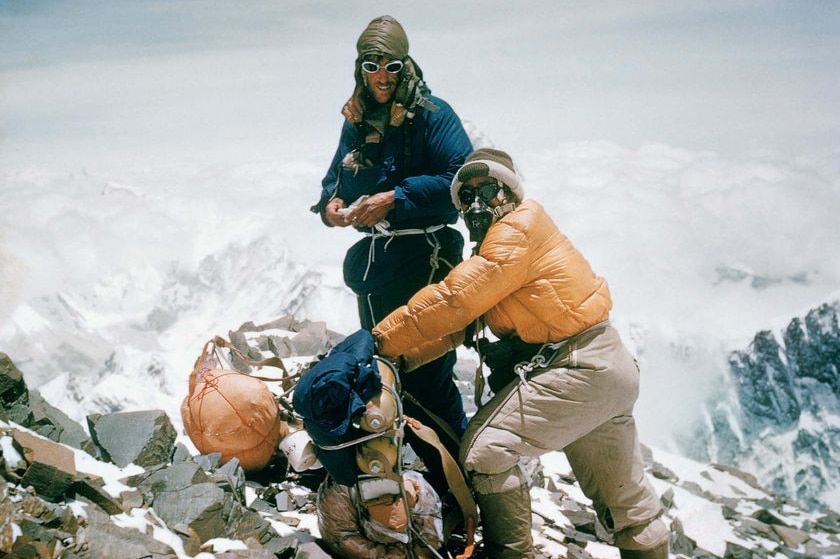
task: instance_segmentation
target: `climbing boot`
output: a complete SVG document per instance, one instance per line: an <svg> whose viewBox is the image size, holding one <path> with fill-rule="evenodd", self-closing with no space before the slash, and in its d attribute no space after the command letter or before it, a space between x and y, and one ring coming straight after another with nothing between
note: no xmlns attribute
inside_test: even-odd
<svg viewBox="0 0 840 559"><path fill-rule="evenodd" d="M484 494L476 493L475 496L481 519L483 552L488 559L533 559L534 553L531 532L531 505L529 492L526 484L505 492Z"/></svg>
<svg viewBox="0 0 840 559"><path fill-rule="evenodd" d="M654 548L646 550L632 550L619 548L621 559L669 559L669 546L667 541Z"/></svg>

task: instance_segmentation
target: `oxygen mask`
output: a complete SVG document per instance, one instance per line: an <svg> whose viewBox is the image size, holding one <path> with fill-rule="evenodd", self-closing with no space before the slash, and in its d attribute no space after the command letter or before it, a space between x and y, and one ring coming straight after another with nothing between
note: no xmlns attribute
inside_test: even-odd
<svg viewBox="0 0 840 559"><path fill-rule="evenodd" d="M489 228L500 215L492 205L497 202L504 202L506 198L503 188L494 180L474 185L463 185L458 192L458 197L461 204L463 217L467 228L470 234L470 241L480 244L483 240Z"/></svg>

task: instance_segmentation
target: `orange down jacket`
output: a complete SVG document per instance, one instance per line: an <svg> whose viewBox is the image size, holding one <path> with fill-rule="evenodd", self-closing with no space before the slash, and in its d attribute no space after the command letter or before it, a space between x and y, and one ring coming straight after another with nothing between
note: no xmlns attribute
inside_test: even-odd
<svg viewBox="0 0 840 559"><path fill-rule="evenodd" d="M407 303L384 318L373 330L379 354L394 361L402 357L404 370L409 371L441 355L463 342L465 327L481 316L492 332L500 338L516 336L528 343L556 342L574 335L608 318L612 303L606 280L596 275L585 258L560 231L539 203L528 199L491 226L477 254L457 265L440 283L428 285L413 296Z"/></svg>

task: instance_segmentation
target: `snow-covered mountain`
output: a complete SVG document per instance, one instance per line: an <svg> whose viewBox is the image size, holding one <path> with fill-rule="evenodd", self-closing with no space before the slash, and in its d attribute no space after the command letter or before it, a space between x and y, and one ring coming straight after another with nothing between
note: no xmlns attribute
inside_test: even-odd
<svg viewBox="0 0 840 559"><path fill-rule="evenodd" d="M706 418L690 436L683 439L683 447L689 456L736 466L755 475L773 490L811 506L830 505L836 509L840 504L840 369L840 301L817 306L802 317L795 317L780 331L765 330L758 332L747 348L729 354L730 376L717 395L706 406Z"/></svg>
<svg viewBox="0 0 840 559"><path fill-rule="evenodd" d="M246 321L263 322L285 315L331 316L330 325L348 326L336 308L355 309L355 301L345 289L321 284L321 275L309 267L288 261L283 248L268 238L259 238L246 245L233 245L204 258L192 269L173 263L160 270L145 269L139 274L130 272L103 279L85 292L64 292L38 298L19 306L4 329L3 347L27 372L30 384L40 390L48 400L81 423L87 414L139 409L153 405L173 412L184 396L186 377L204 342L217 335L226 336Z"/></svg>

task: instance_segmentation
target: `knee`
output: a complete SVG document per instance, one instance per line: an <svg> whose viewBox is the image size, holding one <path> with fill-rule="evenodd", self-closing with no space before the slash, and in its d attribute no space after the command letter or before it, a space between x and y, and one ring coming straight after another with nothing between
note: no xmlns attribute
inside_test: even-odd
<svg viewBox="0 0 840 559"><path fill-rule="evenodd" d="M470 473L470 482L473 489L477 494L485 495L503 493L507 493L526 485L526 481L520 467L516 466L505 471L497 473L490 474L474 472Z"/></svg>
<svg viewBox="0 0 840 559"><path fill-rule="evenodd" d="M474 424L469 424L463 437L459 452L459 460L466 473L487 474L500 474L518 465L520 455L510 448L502 436L496 436L497 431L485 429L474 430Z"/></svg>

